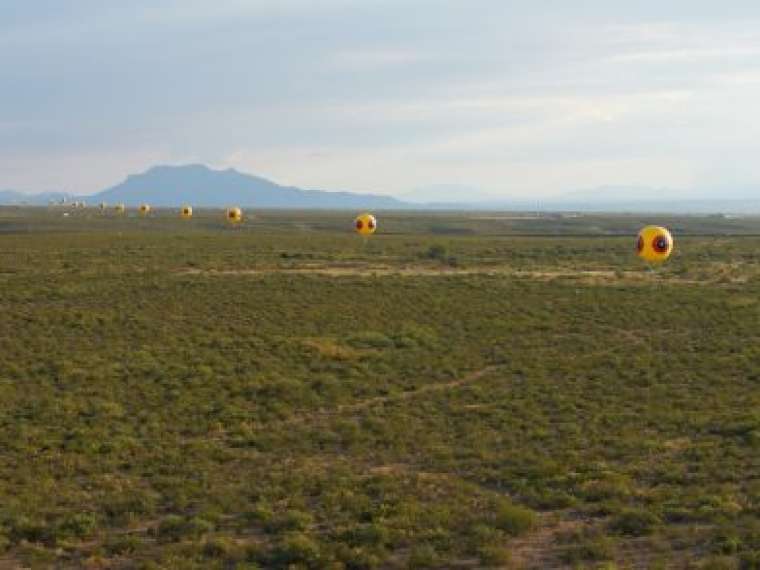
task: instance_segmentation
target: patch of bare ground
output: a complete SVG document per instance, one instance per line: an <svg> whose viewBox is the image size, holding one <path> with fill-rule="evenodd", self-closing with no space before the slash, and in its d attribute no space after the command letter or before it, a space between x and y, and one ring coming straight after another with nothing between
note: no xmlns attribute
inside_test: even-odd
<svg viewBox="0 0 760 570"><path fill-rule="evenodd" d="M363 356L372 352L368 350L360 350L340 344L337 340L325 337L312 337L303 340L303 345L315 351L323 357L343 361L355 360Z"/></svg>
<svg viewBox="0 0 760 570"><path fill-rule="evenodd" d="M184 275L232 276L256 276L272 274L305 275L317 275L335 277L346 277L361 276L365 277L382 276L439 276L462 275L496 273L503 273L503 270L479 268L458 268L444 267L367 265L337 266L326 266L274 267L251 269L229 269L219 270L183 269L177 273Z"/></svg>
<svg viewBox="0 0 760 570"><path fill-rule="evenodd" d="M606 524L606 520L586 518L573 513L554 513L539 514L539 523L534 531L511 541L508 545L511 555L510 568L517 570L563 570L577 567L577 565L563 560L563 552L573 544L568 541L568 536L580 534L582 531L600 527ZM648 538L630 539L620 543L612 560L617 568L644 569L650 568L657 556ZM589 568L598 567L598 564L590 563Z"/></svg>
<svg viewBox="0 0 760 570"><path fill-rule="evenodd" d="M560 540L563 535L579 529L590 522L579 518L571 518L558 513L544 513L539 515L538 523L533 531L523 536L510 541L508 546L511 556L511 567L521 570L557 569L570 567L562 562L559 557L560 549Z"/></svg>
<svg viewBox="0 0 760 570"><path fill-rule="evenodd" d="M577 564L563 561L563 555L569 547L573 547L572 536L577 536L585 532L603 532L609 521L607 518L592 518L570 511L539 513L539 522L532 532L511 541L507 545L511 554L510 569L519 570L564 570L578 567ZM707 554L702 549L691 547L684 550L679 550L675 541L662 541L652 537L619 537L615 542L614 550L609 561L616 568L635 570L642 570L659 567L663 564L668 568L693 568L692 564ZM602 561L596 562L589 561L585 568L604 567ZM691 534L703 534L708 527L690 529Z"/></svg>
<svg viewBox="0 0 760 570"><path fill-rule="evenodd" d="M714 281L689 279L673 275L646 271L629 271L574 269L551 269L522 270L508 266L488 265L469 267L460 267L413 265L400 266L380 265L310 265L295 267L269 267L250 269L201 269L195 268L178 270L176 274L195 276L264 276L274 274L297 275L313 275L339 278L344 277L446 277L475 275L500 276L547 281L561 279L572 280L576 283L593 285L644 284L659 282L686 284L699 284L710 283Z"/></svg>
<svg viewBox="0 0 760 570"><path fill-rule="evenodd" d="M2 557L0 560L0 570L20 570L28 568L23 565L20 561L12 557Z"/></svg>

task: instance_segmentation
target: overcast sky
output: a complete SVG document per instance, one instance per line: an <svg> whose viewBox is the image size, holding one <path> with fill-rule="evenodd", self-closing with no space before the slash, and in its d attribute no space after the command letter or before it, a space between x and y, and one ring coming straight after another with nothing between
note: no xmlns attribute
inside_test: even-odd
<svg viewBox="0 0 760 570"><path fill-rule="evenodd" d="M204 163L214 167L229 167L305 187L401 194L420 187L443 184L474 186L488 197L551 195L574 189L616 184L679 188L745 185L760 182L760 1L592 0L134 0L127 2L92 0L0 0L0 187L31 191L58 189L89 194L156 164Z"/></svg>

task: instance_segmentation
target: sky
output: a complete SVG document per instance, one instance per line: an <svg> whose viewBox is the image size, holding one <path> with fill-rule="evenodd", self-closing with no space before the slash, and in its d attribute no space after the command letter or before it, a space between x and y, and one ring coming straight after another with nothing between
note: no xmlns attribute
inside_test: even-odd
<svg viewBox="0 0 760 570"><path fill-rule="evenodd" d="M548 197L579 189L616 184L719 193L760 183L760 3L755 0L523 0L134 0L126 3L97 0L0 0L0 189L93 193L157 164L203 163L215 168L232 168L300 187L414 196L438 188L443 199Z"/></svg>

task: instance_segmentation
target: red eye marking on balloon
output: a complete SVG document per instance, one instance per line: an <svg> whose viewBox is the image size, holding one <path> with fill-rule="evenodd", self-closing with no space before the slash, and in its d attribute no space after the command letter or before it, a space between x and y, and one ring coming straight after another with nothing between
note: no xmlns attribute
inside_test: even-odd
<svg viewBox="0 0 760 570"><path fill-rule="evenodd" d="M357 220L356 223L356 228L357 230L361 230L363 228L363 224L362 220Z"/></svg>
<svg viewBox="0 0 760 570"><path fill-rule="evenodd" d="M652 246L655 252L662 254L667 253L669 248L670 244L669 240L664 236L660 235L655 237L653 241Z"/></svg>
<svg viewBox="0 0 760 570"><path fill-rule="evenodd" d="M368 223L368 228L370 229L374 229L375 225L375 224L373 220L369 220Z"/></svg>
<svg viewBox="0 0 760 570"><path fill-rule="evenodd" d="M644 248L644 241L643 237L639 236L637 243L637 250L638 252L642 252Z"/></svg>

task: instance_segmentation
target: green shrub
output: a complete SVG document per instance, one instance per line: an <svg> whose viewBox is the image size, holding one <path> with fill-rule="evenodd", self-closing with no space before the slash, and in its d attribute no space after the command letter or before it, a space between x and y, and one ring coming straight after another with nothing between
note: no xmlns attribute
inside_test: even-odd
<svg viewBox="0 0 760 570"><path fill-rule="evenodd" d="M429 544L421 544L413 547L408 560L408 568L413 569L433 568L438 564L439 560L438 554L433 546Z"/></svg>
<svg viewBox="0 0 760 570"><path fill-rule="evenodd" d="M589 561L603 561L612 559L614 555L614 544L611 539L604 537L599 537L595 539L583 539L579 543L566 546L562 548L560 557L564 563L571 564Z"/></svg>
<svg viewBox="0 0 760 570"><path fill-rule="evenodd" d="M21 517L10 522L9 536L12 542L17 543L22 541L26 541L32 543L41 543L49 545L54 545L56 541L56 535L47 524L41 521L26 517Z"/></svg>
<svg viewBox="0 0 760 570"><path fill-rule="evenodd" d="M7 533L7 530L1 527L0 528L0 553L4 553L11 545L11 540Z"/></svg>
<svg viewBox="0 0 760 570"><path fill-rule="evenodd" d="M699 566L700 570L740 570L740 561L732 557L722 556L718 556L709 558L700 563Z"/></svg>
<svg viewBox="0 0 760 570"><path fill-rule="evenodd" d="M433 260L444 261L447 257L447 249L445 245L439 244L432 244L427 250L423 256L427 258Z"/></svg>
<svg viewBox="0 0 760 570"><path fill-rule="evenodd" d="M212 523L199 517L194 517L189 519L176 515L169 515L162 520L159 525L156 533L161 541L178 541L187 538L196 539L212 531L213 527Z"/></svg>
<svg viewBox="0 0 760 570"><path fill-rule="evenodd" d="M322 560L321 555L321 551L319 543L307 535L299 532L295 532L286 534L271 554L271 563L278 567L287 567L291 565L303 564L309 568L320 568Z"/></svg>
<svg viewBox="0 0 760 570"><path fill-rule="evenodd" d="M256 523L264 525L267 529L275 527L271 523L275 517L275 515L271 507L265 504L259 504L252 510L244 513L245 520L252 523Z"/></svg>
<svg viewBox="0 0 760 570"><path fill-rule="evenodd" d="M245 556L244 550L238 546L235 542L228 538L222 537L216 537L206 541L203 545L202 552L204 557L211 559L223 560L229 564L229 563L242 561Z"/></svg>
<svg viewBox="0 0 760 570"><path fill-rule="evenodd" d="M272 532L302 531L307 529L313 522L313 516L307 512L294 509L291 509L278 516L275 516L269 520L268 530Z"/></svg>
<svg viewBox="0 0 760 570"><path fill-rule="evenodd" d="M742 545L742 539L733 532L720 531L712 538L711 550L717 554L722 554L726 555L735 554L739 551Z"/></svg>
<svg viewBox="0 0 760 570"><path fill-rule="evenodd" d="M98 525L97 517L91 513L74 513L66 516L58 524L56 534L62 538L83 538L93 533Z"/></svg>
<svg viewBox="0 0 760 570"><path fill-rule="evenodd" d="M494 523L496 527L508 533L513 536L517 536L531 530L535 525L537 520L534 512L526 508L512 504L507 501L501 501L498 506L495 517Z"/></svg>
<svg viewBox="0 0 760 570"><path fill-rule="evenodd" d="M108 537L104 545L106 552L110 555L127 555L137 552L143 545L143 540L138 536L134 534L127 534Z"/></svg>
<svg viewBox="0 0 760 570"><path fill-rule="evenodd" d="M656 515L648 511L637 509L627 509L615 516L610 524L610 529L616 533L629 536L643 536L651 534L655 528L661 521Z"/></svg>
<svg viewBox="0 0 760 570"><path fill-rule="evenodd" d="M35 568L53 568L57 557L55 551L36 544L22 544L15 552L16 556L24 563L24 567Z"/></svg>
<svg viewBox="0 0 760 570"><path fill-rule="evenodd" d="M214 524L204 518L198 517L193 517L188 520L185 527L185 532L187 537L197 538L214 531Z"/></svg>
<svg viewBox="0 0 760 570"><path fill-rule="evenodd" d="M157 530L157 534L160 539L175 541L183 537L185 532L185 520L183 517L176 515L169 515L160 522Z"/></svg>
<svg viewBox="0 0 760 570"><path fill-rule="evenodd" d="M369 523L365 524L357 525L348 530L341 535L342 540L353 546L385 546L390 540L390 533L387 528L378 524Z"/></svg>
<svg viewBox="0 0 760 570"><path fill-rule="evenodd" d="M389 348L393 347L394 343L392 339L382 333L373 331L365 331L353 334L346 339L347 344L355 348L380 349Z"/></svg>
<svg viewBox="0 0 760 570"><path fill-rule="evenodd" d="M740 570L760 570L760 548L759 548L751 552L745 552L740 555L739 562Z"/></svg>
<svg viewBox="0 0 760 570"><path fill-rule="evenodd" d="M512 558L511 553L507 547L499 545L485 545L478 549L477 554L481 564L487 567L505 567L511 562Z"/></svg>
<svg viewBox="0 0 760 570"><path fill-rule="evenodd" d="M381 554L368 547L358 546L350 546L341 544L336 547L336 555L339 561L342 562L347 570L372 570L381 566L383 558Z"/></svg>

